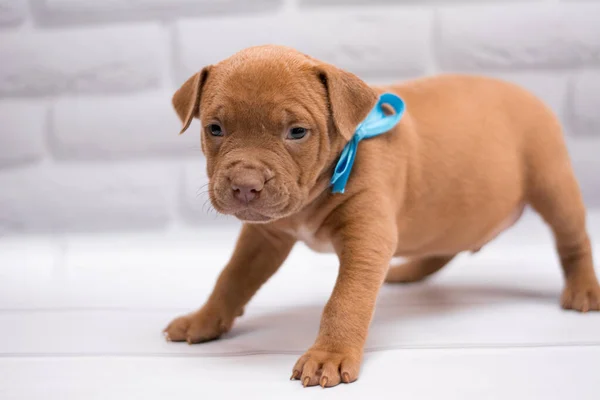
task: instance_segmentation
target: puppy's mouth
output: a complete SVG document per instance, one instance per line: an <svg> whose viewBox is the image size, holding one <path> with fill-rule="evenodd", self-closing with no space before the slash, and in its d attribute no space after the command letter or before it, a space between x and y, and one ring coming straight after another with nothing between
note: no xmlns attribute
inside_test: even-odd
<svg viewBox="0 0 600 400"><path fill-rule="evenodd" d="M233 195L230 188L226 186L215 185L215 189L208 192L211 193L210 199L215 210L222 214L234 216L242 221L252 223L265 223L273 221L283 217L288 214L293 205L290 202L290 196L279 192L279 190L272 191L264 189L257 198L250 201L244 201Z"/></svg>
<svg viewBox="0 0 600 400"><path fill-rule="evenodd" d="M226 205L219 205L219 201L215 199L213 205L217 211L223 214L232 215L244 222L259 223L263 223L270 222L279 218L280 212L278 209L274 209L270 207L266 209L257 204L236 204L236 202L231 202L234 204Z"/></svg>
<svg viewBox="0 0 600 400"><path fill-rule="evenodd" d="M275 219L275 218L268 216L262 214L250 208L245 208L247 209L240 210L234 213L235 216L242 221L249 222L260 223L264 223L269 222Z"/></svg>

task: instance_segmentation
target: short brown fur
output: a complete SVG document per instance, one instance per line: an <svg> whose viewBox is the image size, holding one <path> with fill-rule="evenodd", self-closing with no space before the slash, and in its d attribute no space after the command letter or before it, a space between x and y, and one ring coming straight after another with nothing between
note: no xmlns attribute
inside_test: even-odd
<svg viewBox="0 0 600 400"><path fill-rule="evenodd" d="M318 251L334 250L340 259L339 276L322 316L320 330L315 343L295 364L292 376L307 386L332 386L357 379L377 294L382 282L415 282L440 269L460 252L478 250L519 218L525 205L532 205L553 231L566 282L561 301L563 308L583 311L600 310L600 288L594 271L584 206L557 119L541 101L519 87L495 79L457 75L431 77L385 87L369 87L356 76L283 46L263 46L246 49L190 78L173 97L173 104L186 130L192 118L202 118L202 147L206 156L211 201L216 210L246 220L231 259L222 272L209 299L200 310L174 320L165 330L168 340L196 343L214 339L228 331L254 293L277 271L297 240ZM394 92L404 99L408 110L396 128L380 136L361 142L345 194L332 194L328 182L342 148L384 91ZM290 141L287 131L296 125L308 129L307 137ZM388 268L393 256L409 257L407 264ZM219 124L224 136L211 136L210 124ZM248 188L244 202L237 187Z"/></svg>

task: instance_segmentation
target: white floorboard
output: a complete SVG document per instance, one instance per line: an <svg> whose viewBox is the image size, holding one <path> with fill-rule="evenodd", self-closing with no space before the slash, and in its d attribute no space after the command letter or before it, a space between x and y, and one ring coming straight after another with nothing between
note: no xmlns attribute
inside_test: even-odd
<svg viewBox="0 0 600 400"><path fill-rule="evenodd" d="M299 245L279 273L261 290L231 331L222 340L194 346L165 342L160 332L172 317L198 307L208 294L235 241L236 232L229 229L214 231L176 231L160 234L114 234L0 238L0 399L158 399L178 397L226 398L305 398L307 390L314 396L337 398L397 397L415 399L597 399L600 392L600 314L581 314L563 311L557 306L563 280L548 229L537 219L531 216L476 255L462 255L434 278L422 284L383 287L368 340L366 358L359 382L330 390L308 389L287 380L296 358L314 341L321 313L335 281L337 260L333 255L318 255ZM595 246L596 260L600 260L600 214L591 214L589 226Z"/></svg>
<svg viewBox="0 0 600 400"><path fill-rule="evenodd" d="M482 399L491 400L522 399L560 399L597 400L600 387L598 376L598 361L600 357L600 347L578 348L573 348L396 350L367 354L360 380L350 385L340 385L333 389L324 390L319 387L304 389L299 382L288 380L296 357L289 355L261 355L241 357L200 358L194 357L142 357L0 358L0 374L4 383L0 384L0 394L3 399L191 399L304 399L308 398L345 399L391 398L412 399Z"/></svg>

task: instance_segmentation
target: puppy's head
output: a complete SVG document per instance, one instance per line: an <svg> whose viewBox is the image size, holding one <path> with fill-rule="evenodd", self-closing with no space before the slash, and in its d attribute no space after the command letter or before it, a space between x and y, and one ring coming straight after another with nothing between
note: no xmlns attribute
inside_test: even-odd
<svg viewBox="0 0 600 400"><path fill-rule="evenodd" d="M201 146L207 160L210 199L216 211L233 215L246 222L267 222L293 214L304 207L317 183L330 176L332 168L345 144L352 136L356 127L367 115L377 101L377 94L356 76L287 48L278 46L261 46L246 49L215 65L205 67L186 81L173 97L173 105L183 124L182 134L194 118L201 118Z"/></svg>

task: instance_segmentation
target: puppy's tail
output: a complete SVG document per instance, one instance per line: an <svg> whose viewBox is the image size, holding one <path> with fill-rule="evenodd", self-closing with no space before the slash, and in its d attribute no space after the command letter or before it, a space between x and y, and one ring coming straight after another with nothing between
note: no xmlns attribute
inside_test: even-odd
<svg viewBox="0 0 600 400"><path fill-rule="evenodd" d="M441 269L453 259L455 255L451 255L449 256L435 256L417 259L413 259L399 265L392 265L388 271L385 281L389 283L408 283L417 282L422 280Z"/></svg>

